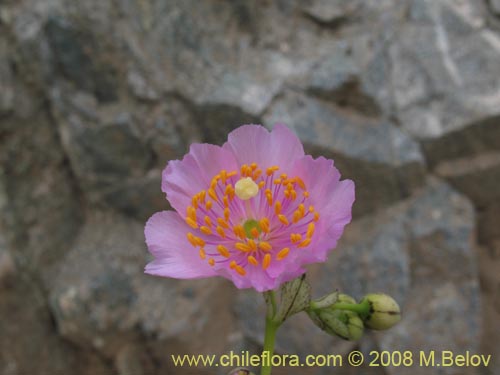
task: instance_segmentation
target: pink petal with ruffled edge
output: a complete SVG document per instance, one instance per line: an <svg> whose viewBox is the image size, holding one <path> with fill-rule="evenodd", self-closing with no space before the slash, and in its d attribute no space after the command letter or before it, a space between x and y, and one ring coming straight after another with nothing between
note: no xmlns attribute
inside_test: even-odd
<svg viewBox="0 0 500 375"><path fill-rule="evenodd" d="M315 159L308 155L296 162L293 173L302 177L311 194L310 197L312 203L320 214L320 219L317 224L316 233L310 246L311 251L303 253L302 261L308 263L325 261L329 251L335 247L343 232L345 226L351 221L352 215L352 206L355 200L355 190L353 181L349 180L340 181L340 173L335 167L333 161L322 157Z"/></svg>
<svg viewBox="0 0 500 375"><path fill-rule="evenodd" d="M174 160L169 162L162 174L162 191L166 193L167 198L171 205L179 214L184 215L186 207L191 204L191 199L194 194L206 189L210 184L211 179L223 169L230 170L238 169L234 155L229 151L217 146L209 144L192 144L189 153L181 160Z"/></svg>
<svg viewBox="0 0 500 375"><path fill-rule="evenodd" d="M228 140L222 147L226 150L231 151L239 164L239 165L256 163L263 169L277 164L283 170L287 170L293 165L294 161L304 156L303 146L298 138L292 131L282 124L276 124L271 132L259 125L244 125L231 132L228 136Z"/></svg>
<svg viewBox="0 0 500 375"><path fill-rule="evenodd" d="M186 239L186 234L189 230L189 228L178 214L172 211L163 211L155 214L147 221L145 228L145 236L149 251L154 255L155 260L148 264L145 269L146 273L159 276L183 279L203 278L217 275L214 269L199 257L197 252Z"/></svg>

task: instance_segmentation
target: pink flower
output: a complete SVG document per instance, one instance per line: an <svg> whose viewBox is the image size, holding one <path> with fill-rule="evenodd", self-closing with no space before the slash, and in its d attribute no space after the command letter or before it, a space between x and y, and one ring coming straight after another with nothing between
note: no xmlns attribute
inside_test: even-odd
<svg viewBox="0 0 500 375"><path fill-rule="evenodd" d="M222 147L208 144L193 144L188 154L181 160L170 161L163 173L162 188L175 211L165 211L154 214L147 222L145 228L146 244L156 259L146 266L145 272L154 275L184 279L221 276L231 280L239 289L252 287L259 291L271 290L305 272L304 265L325 261L330 250L334 248L344 229L351 219L351 208L354 201L354 183L349 180L340 181L340 174L331 160L320 157L315 159L305 154L298 138L285 125L276 125L272 133L257 125L244 125L230 133L227 141Z"/></svg>

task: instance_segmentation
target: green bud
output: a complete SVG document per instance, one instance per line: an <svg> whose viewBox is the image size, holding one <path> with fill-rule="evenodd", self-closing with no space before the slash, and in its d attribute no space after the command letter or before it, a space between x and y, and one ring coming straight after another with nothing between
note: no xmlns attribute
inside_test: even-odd
<svg viewBox="0 0 500 375"><path fill-rule="evenodd" d="M351 311L341 310L337 310L330 308L318 310L310 310L308 313L311 318L316 325L329 334L338 336L346 340L357 340L361 338L364 330L364 326L362 321L357 314Z"/></svg>
<svg viewBox="0 0 500 375"><path fill-rule="evenodd" d="M385 294L379 293L372 293L363 297L360 303L368 302L370 306L369 312L364 321L367 327L376 330L385 330L391 328L399 322L401 318L400 308L396 301L391 297Z"/></svg>

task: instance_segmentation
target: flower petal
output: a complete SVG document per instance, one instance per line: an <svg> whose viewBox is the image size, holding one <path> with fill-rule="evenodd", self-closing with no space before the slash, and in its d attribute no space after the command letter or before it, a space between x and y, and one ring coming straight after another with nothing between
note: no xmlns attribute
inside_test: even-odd
<svg viewBox="0 0 500 375"><path fill-rule="evenodd" d="M216 272L209 266L207 262L199 258L198 252L188 241L186 237L189 228L178 214L172 211L163 211L155 214L147 221L145 228L145 233L146 241L149 251L154 255L155 260L146 266L145 272L150 274L167 277L172 277L182 279L189 279L215 276Z"/></svg>
<svg viewBox="0 0 500 375"><path fill-rule="evenodd" d="M162 174L162 191L167 194L167 198L171 205L179 214L184 215L187 206L191 204L191 199L193 195L209 187L211 179L223 169L230 171L238 169L234 156L231 152L218 146L207 144L192 144L189 153L181 160L174 160L169 162Z"/></svg>
<svg viewBox="0 0 500 375"><path fill-rule="evenodd" d="M276 124L272 132L259 125L244 125L231 132L228 136L228 141L222 147L226 150L232 151L239 165L248 164L255 162L263 169L275 165L279 165L280 169L287 170L292 166L294 161L304 156L303 146L298 138L292 131L282 124Z"/></svg>
<svg viewBox="0 0 500 375"><path fill-rule="evenodd" d="M306 156L297 162L294 167L294 175L301 176L310 193L310 199L316 210L320 213L320 218L316 225L316 233L309 247L311 251L303 252L302 261L306 263L319 262L325 261L329 251L335 247L338 240L342 234L345 226L351 221L351 216L352 206L355 199L355 194L354 183L350 180L346 180L340 181L340 173L334 166L333 161L322 157L314 159L310 156Z"/></svg>

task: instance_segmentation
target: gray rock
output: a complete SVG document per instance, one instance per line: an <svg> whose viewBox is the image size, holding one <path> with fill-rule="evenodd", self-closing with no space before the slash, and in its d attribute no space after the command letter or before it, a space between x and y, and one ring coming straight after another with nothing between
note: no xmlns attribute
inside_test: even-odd
<svg viewBox="0 0 500 375"><path fill-rule="evenodd" d="M397 115L405 129L417 138L434 139L487 117L497 115L500 101L500 82L497 78L500 72L497 62L500 55L500 39L496 33L484 28L486 13L481 2L466 1L459 7L445 1L420 1L413 1L410 10L410 20L397 34L395 43L389 48L388 57L393 68L391 78Z"/></svg>
<svg viewBox="0 0 500 375"><path fill-rule="evenodd" d="M498 0L489 0L489 4L492 10L496 15L500 15L500 1Z"/></svg>
<svg viewBox="0 0 500 375"><path fill-rule="evenodd" d="M360 5L360 1L338 0L331 1L325 0L315 0L311 3L306 5L304 9L305 13L314 19L324 24L330 24L344 20L353 16Z"/></svg>
<svg viewBox="0 0 500 375"><path fill-rule="evenodd" d="M5 241L2 235L0 235L0 289L1 289L10 285L14 278L14 276L17 270L12 257L7 250Z"/></svg>
<svg viewBox="0 0 500 375"><path fill-rule="evenodd" d="M48 42L52 52L52 61L54 72L73 83L79 88L93 94L100 100L104 102L112 101L117 99L117 79L118 71L115 65L109 63L111 51L101 44L103 40L97 39L95 35L67 19L55 16L48 19L45 29Z"/></svg>

